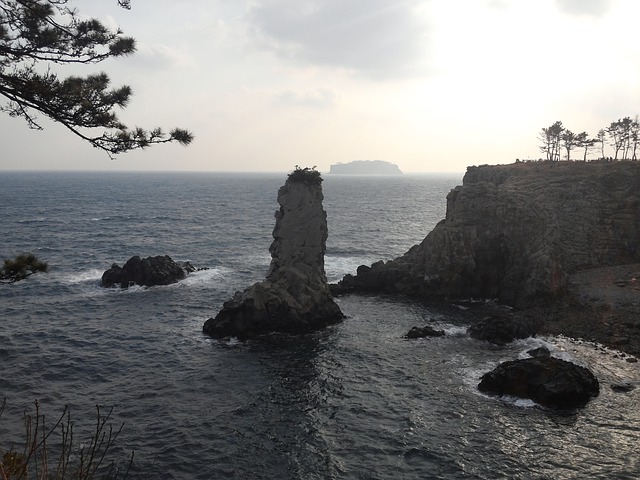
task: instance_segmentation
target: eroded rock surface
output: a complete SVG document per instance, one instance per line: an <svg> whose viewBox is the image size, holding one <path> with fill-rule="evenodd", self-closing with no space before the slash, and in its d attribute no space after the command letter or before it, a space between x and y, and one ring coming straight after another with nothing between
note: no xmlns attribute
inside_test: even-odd
<svg viewBox="0 0 640 480"><path fill-rule="evenodd" d="M139 256L135 256L131 258L121 267L114 263L111 267L103 273L101 280L101 286L107 288L116 287L127 288L133 285L147 286L166 285L175 283L185 278L188 272L194 270L193 266L188 262L183 266L174 261L168 256L163 256L147 257L143 259Z"/></svg>
<svg viewBox="0 0 640 480"><path fill-rule="evenodd" d="M420 244L413 247L403 256L389 262L360 267L355 276L347 275L333 290L337 293L354 291L400 293L427 299L495 298L504 303L518 307L550 304L565 294L570 274L589 268L640 262L640 162L625 161L608 163L592 162L535 162L493 166L469 167L461 185L447 195L447 215Z"/></svg>
<svg viewBox="0 0 640 480"><path fill-rule="evenodd" d="M552 357L538 357L505 362L497 366L494 370L483 375L478 386L480 391L500 395L507 395L530 399L543 406L561 409L570 409L584 406L592 398L599 395L599 382L589 369L572 363Z"/></svg>
<svg viewBox="0 0 640 480"><path fill-rule="evenodd" d="M324 271L324 256L328 231L325 211L322 206L323 195L319 175L314 179L297 178L292 174L278 192L278 202L281 207L276 213L276 223L273 233L274 240L270 247L272 260L265 280L255 284L242 292L236 292L232 298L223 304L223 308L215 317L205 321L203 332L217 338L233 336L243 339L270 332L304 332L320 328L340 321L344 316L331 296Z"/></svg>

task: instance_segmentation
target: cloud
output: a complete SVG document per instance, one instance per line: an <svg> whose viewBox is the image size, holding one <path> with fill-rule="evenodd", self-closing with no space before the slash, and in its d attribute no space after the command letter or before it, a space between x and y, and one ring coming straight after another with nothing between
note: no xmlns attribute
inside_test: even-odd
<svg viewBox="0 0 640 480"><path fill-rule="evenodd" d="M343 68L373 78L401 77L420 71L427 31L425 22L416 12L426 0L399 0L392 2L385 0L258 0L249 11L248 18L254 39L261 48L265 48L290 61L298 63Z"/></svg>
<svg viewBox="0 0 640 480"><path fill-rule="evenodd" d="M317 108L329 108L335 105L338 100L338 95L332 90L324 88L318 88L320 89L299 92L301 91L286 90L279 93L275 96L275 105L298 107L297 106Z"/></svg>
<svg viewBox="0 0 640 480"><path fill-rule="evenodd" d="M137 66L153 69L164 69L197 70L197 62L191 55L179 49L160 44L138 44L137 49L134 55L128 59Z"/></svg>
<svg viewBox="0 0 640 480"><path fill-rule="evenodd" d="M563 13L581 15L601 16L605 14L609 11L611 4L611 0L556 0L557 6Z"/></svg>

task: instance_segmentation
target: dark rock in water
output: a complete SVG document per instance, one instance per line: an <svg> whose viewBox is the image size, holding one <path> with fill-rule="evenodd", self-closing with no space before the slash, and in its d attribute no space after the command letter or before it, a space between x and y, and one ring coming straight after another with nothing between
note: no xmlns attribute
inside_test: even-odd
<svg viewBox="0 0 640 480"><path fill-rule="evenodd" d="M202 270L204 268L196 268L191 262L187 261L181 262L183 261L179 262L176 262L187 274L192 273L196 271Z"/></svg>
<svg viewBox="0 0 640 480"><path fill-rule="evenodd" d="M526 352L533 358L546 358L551 356L551 354L548 348L544 347L540 347L535 349L533 349Z"/></svg>
<svg viewBox="0 0 640 480"><path fill-rule="evenodd" d="M323 197L319 173L311 169L298 169L290 175L285 184L278 192L278 201L281 207L276 213L276 223L273 233L274 240L270 248L272 259L266 279L234 295L231 299L224 303L221 311L213 318L208 319L203 326L203 332L215 338L232 336L244 339L271 332L299 333L317 329L339 322L344 316L331 296L324 271L324 255L326 247L327 231L326 213L322 206Z"/></svg>
<svg viewBox="0 0 640 480"><path fill-rule="evenodd" d="M126 288L133 285L147 286L166 285L178 282L186 277L186 271L179 264L175 262L168 256L147 257L142 259L138 256L134 256L127 261L122 268L114 263L111 268L103 273L101 281L101 286L107 288L118 286L122 288Z"/></svg>
<svg viewBox="0 0 640 480"><path fill-rule="evenodd" d="M593 397L599 396L599 382L589 369L552 357L532 358L505 362L501 364L492 371L483 375L478 386L480 391L500 395L508 395L530 399L541 405L552 408L569 409L583 406Z"/></svg>
<svg viewBox="0 0 640 480"><path fill-rule="evenodd" d="M495 315L487 318L469 327L468 332L472 338L480 340L485 340L500 346L506 345L516 339L521 339L535 336L542 326L542 320L516 316L512 314L506 314L504 315Z"/></svg>
<svg viewBox="0 0 640 480"><path fill-rule="evenodd" d="M445 332L442 330L436 330L431 327L427 325L427 326L420 327L414 326L410 330L406 335L407 338L411 339L429 337L433 337L444 336Z"/></svg>
<svg viewBox="0 0 640 480"><path fill-rule="evenodd" d="M110 268L103 273L101 280L101 286L106 288L110 288L114 286L120 286L122 279L122 268L114 262Z"/></svg>
<svg viewBox="0 0 640 480"><path fill-rule="evenodd" d="M623 393L629 392L635 389L635 386L629 382L622 382L624 383L614 384L611 385L611 389L616 392Z"/></svg>

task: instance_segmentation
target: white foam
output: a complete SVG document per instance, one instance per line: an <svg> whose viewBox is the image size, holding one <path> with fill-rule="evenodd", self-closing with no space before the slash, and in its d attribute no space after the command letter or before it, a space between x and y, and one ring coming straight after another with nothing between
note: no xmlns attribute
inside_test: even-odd
<svg viewBox="0 0 640 480"><path fill-rule="evenodd" d="M99 282L104 271L97 269L88 269L77 272L53 272L49 274L49 279L53 281L69 285L74 285Z"/></svg>
<svg viewBox="0 0 640 480"><path fill-rule="evenodd" d="M190 286L210 283L222 279L232 271L231 269L224 267L215 267L204 270L198 270L187 275L187 277L176 285L182 284L184 286Z"/></svg>
<svg viewBox="0 0 640 480"><path fill-rule="evenodd" d="M369 265L372 263L368 258L362 257L348 257L325 255L325 272L329 283L336 282L342 279L347 274L355 274L357 269L361 265Z"/></svg>

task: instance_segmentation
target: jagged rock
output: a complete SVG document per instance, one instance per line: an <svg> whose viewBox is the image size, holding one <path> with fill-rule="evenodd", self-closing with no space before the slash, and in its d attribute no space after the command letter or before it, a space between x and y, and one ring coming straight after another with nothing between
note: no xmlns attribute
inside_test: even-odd
<svg viewBox="0 0 640 480"><path fill-rule="evenodd" d="M142 259L138 256L132 257L121 267L114 263L111 267L103 273L101 281L101 286L107 288L118 286L122 288L126 288L132 285L148 286L163 285L167 285L180 281L186 277L186 271L179 264L175 262L168 256L147 257Z"/></svg>
<svg viewBox="0 0 640 480"><path fill-rule="evenodd" d="M278 202L281 207L275 214L276 222L273 234L274 240L270 247L272 259L266 279L234 295L231 299L224 303L221 311L213 318L208 319L203 326L204 333L216 338L234 336L243 339L270 332L286 332L295 333L311 331L340 321L344 316L331 296L324 271L324 255L326 247L327 231L326 213L322 206L323 197L319 172L307 169L298 169L288 177L285 185L278 190ZM306 171L308 175L298 173Z"/></svg>
<svg viewBox="0 0 640 480"><path fill-rule="evenodd" d="M480 391L500 395L507 395L530 399L543 406L562 409L569 409L583 406L593 397L599 396L599 383L593 373L586 368L569 362L552 357L545 358L530 358L505 362L497 366L494 370L483 375L478 386Z"/></svg>
<svg viewBox="0 0 640 480"><path fill-rule="evenodd" d="M516 316L512 314L506 314L502 315L496 315L488 317L468 328L468 332L472 338L479 340L485 340L491 343L502 346L517 339L521 339L535 336L540 329L543 323L540 319Z"/></svg>
<svg viewBox="0 0 640 480"><path fill-rule="evenodd" d="M206 267L202 268L197 268L189 261L179 261L181 262L176 262L187 274L204 269L206 269Z"/></svg>
<svg viewBox="0 0 640 480"><path fill-rule="evenodd" d="M429 337L433 337L444 336L445 334L444 330L437 330L427 325L422 327L413 326L410 330L406 335L407 338L411 339Z"/></svg>
<svg viewBox="0 0 640 480"><path fill-rule="evenodd" d="M423 241L395 260L358 269L357 275L348 275L332 290L336 293L356 291L398 293L429 299L495 298L503 303L522 308L553 303L565 294L569 275L582 269L639 262L640 256L637 240L640 236L640 162L523 162L507 165L469 167L461 185L447 195L447 215Z"/></svg>

